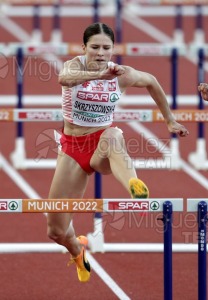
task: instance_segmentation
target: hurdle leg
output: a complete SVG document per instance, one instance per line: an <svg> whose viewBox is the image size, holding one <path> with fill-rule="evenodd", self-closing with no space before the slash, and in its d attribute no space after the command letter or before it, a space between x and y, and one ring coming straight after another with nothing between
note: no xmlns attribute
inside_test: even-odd
<svg viewBox="0 0 208 300"><path fill-rule="evenodd" d="M94 216L94 231L91 233L87 234L88 241L88 245L91 251L91 252L95 253L96 252L104 252L104 235L103 228L102 213L97 212ZM101 199L102 197L102 176L100 173L96 172L95 175L95 189L94 193L95 195L95 199Z"/></svg>
<svg viewBox="0 0 208 300"><path fill-rule="evenodd" d="M177 101L178 85L177 81L178 69L178 50L175 48L172 49L171 58L171 66L172 66L171 70L172 90L172 109L175 110L177 109ZM172 133L171 136L170 146L171 152L171 169L177 170L181 168L181 161L179 147L179 142L178 138L176 134Z"/></svg>
<svg viewBox="0 0 208 300"><path fill-rule="evenodd" d="M203 10L202 5L198 4L197 6L196 4L196 23L193 42L194 43L197 45L203 45L205 42L205 33L203 23Z"/></svg>
<svg viewBox="0 0 208 300"><path fill-rule="evenodd" d="M183 23L182 6L179 4L175 6L176 13L175 14L175 22L174 39L174 43L179 45L184 43L184 37L183 28Z"/></svg>
<svg viewBox="0 0 208 300"><path fill-rule="evenodd" d="M56 1L53 6L54 15L53 18L53 27L51 35L51 43L56 45L62 42L62 34L60 20L61 22L60 14L60 10L61 8L59 2Z"/></svg>
<svg viewBox="0 0 208 300"><path fill-rule="evenodd" d="M207 263L206 256L206 233L207 213L207 204L205 201L201 201L198 205L198 232L199 236L198 241L198 299L201 300L206 300L207 298L206 284L207 280L207 274L206 267Z"/></svg>
<svg viewBox="0 0 208 300"><path fill-rule="evenodd" d="M41 43L42 41L42 34L40 26L40 5L38 4L34 4L33 9L33 15L34 13L33 22L33 30L31 40L32 43L37 44Z"/></svg>
<svg viewBox="0 0 208 300"><path fill-rule="evenodd" d="M10 158L14 167L18 169L24 169L24 162L26 157L25 148L25 142L23 132L23 123L20 121L21 122L17 122L17 135L15 141L15 147L14 151L10 154ZM23 84L24 56L23 49L18 47L16 56L17 62L17 78L16 76L17 84L17 94L18 98L17 107L18 109L22 109L23 86Z"/></svg>
<svg viewBox="0 0 208 300"><path fill-rule="evenodd" d="M191 152L188 157L189 162L197 169L200 170L207 170L208 166L205 135L205 128L204 123L200 122L198 122L198 135L196 143L196 150L195 152ZM204 82L204 63L205 55L204 50L205 49L201 48L198 51L198 82ZM198 109L203 110L204 108L204 101L201 96L199 92L198 94L199 98Z"/></svg>
<svg viewBox="0 0 208 300"><path fill-rule="evenodd" d="M163 213L164 233L164 300L172 300L172 213L173 209L172 208L172 204L170 201L166 201L163 205Z"/></svg>
<svg viewBox="0 0 208 300"><path fill-rule="evenodd" d="M94 231L91 233L87 234L88 241L88 245L92 253L99 252L104 252L104 236L103 227L102 214L100 213L95 213L94 218ZM95 198L99 198L98 199L102 197L102 178L100 173L96 172L95 175L95 188L94 195L95 193ZM93 18L93 23L99 22L100 21L99 10L99 1L97 0L93 0L93 11L94 9Z"/></svg>

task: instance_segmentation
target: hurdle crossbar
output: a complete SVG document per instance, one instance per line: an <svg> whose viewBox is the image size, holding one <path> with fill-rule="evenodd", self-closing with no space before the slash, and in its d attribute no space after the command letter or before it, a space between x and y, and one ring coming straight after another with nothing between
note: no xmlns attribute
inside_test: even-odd
<svg viewBox="0 0 208 300"><path fill-rule="evenodd" d="M55 213L66 212L75 213L109 212L159 212L163 211L163 203L167 201L167 199L160 198L152 199L121 199L116 199L0 199L0 212L25 213L49 213L53 212ZM183 199L179 198L172 199L174 207L176 211L183 211Z"/></svg>
<svg viewBox="0 0 208 300"><path fill-rule="evenodd" d="M39 107L39 110L42 106L53 107L60 107L60 94L54 95L49 94L43 95L42 94L36 95L29 95L25 94L27 95L23 95L22 100L23 106L30 106ZM143 105L147 106L151 106L156 105L154 101L150 96L146 95L135 95L127 94L122 96L120 99L118 105L123 108L133 106L139 106ZM198 102L198 97L195 95L178 95L177 101L178 105L189 106L196 106ZM15 94L8 95L4 94L0 96L0 107L4 107L15 106L17 102L17 98ZM167 101L170 106L172 102L172 95L166 95ZM204 102L205 107L208 106L208 102Z"/></svg>
<svg viewBox="0 0 208 300"><path fill-rule="evenodd" d="M207 1L205 0L138 0L133 2L135 5L135 3L141 5L154 5L152 6L165 5L169 6L178 5L207 5ZM6 4L17 4L24 5L22 4L32 5L37 4L44 5L52 5L54 4L54 0L5 0L1 0L1 3ZM93 4L93 0L66 0L59 0L58 3L63 5L64 4L88 4ZM101 3L108 3L109 1L104 2L106 1L101 0Z"/></svg>
<svg viewBox="0 0 208 300"><path fill-rule="evenodd" d="M188 51L191 54L196 55L199 48L203 48L206 55L207 55L208 51L208 44L203 44L203 47L201 45L197 46L183 44L179 45L166 44L148 43L116 43L114 46L114 55L140 56L171 56L173 48L177 49L177 54L181 56L186 56ZM8 56L16 56L18 49L22 49L23 54L29 56L35 56L50 53L57 55L79 55L83 53L82 45L77 43L62 43L58 44L46 43L41 43L37 45L33 43L20 43L0 43L0 51L3 55Z"/></svg>
<svg viewBox="0 0 208 300"><path fill-rule="evenodd" d="M0 122L46 122L63 121L62 110L58 109L7 109L3 108L5 109L0 109ZM164 120L161 112L157 109L142 109L134 110L127 109L123 110L118 110L114 112L114 116L112 121L118 122L136 121L143 122L163 122ZM204 111L199 109L195 109L191 110L188 109L180 110L172 111L172 112L176 120L182 122L208 122L208 111ZM110 117L107 115L103 115L104 119L109 117L109 121L111 121ZM99 119L103 117L98 117L98 123Z"/></svg>
<svg viewBox="0 0 208 300"><path fill-rule="evenodd" d="M203 49L205 56L208 56L208 44L204 43L203 45L199 44L200 45L189 44L191 45L183 44L178 44L174 45L170 43L163 44L151 43L115 43L114 48L114 55L133 56L171 56L174 48L177 52L177 55L181 56L185 56L188 54L194 56L198 54L199 49ZM51 53L62 56L71 55L79 55L83 53L82 45L77 43L61 43L57 44L49 43L40 43L37 45L33 43L0 43L0 51L3 55L8 56L16 56L18 49L22 50L24 56L36 56Z"/></svg>

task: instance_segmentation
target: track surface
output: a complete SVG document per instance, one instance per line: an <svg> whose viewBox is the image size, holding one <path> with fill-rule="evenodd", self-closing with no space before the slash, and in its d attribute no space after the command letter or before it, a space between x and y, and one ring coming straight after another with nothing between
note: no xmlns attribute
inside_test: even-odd
<svg viewBox="0 0 208 300"><path fill-rule="evenodd" d="M68 254L5 254L0 256L1 262L1 275L0 294L2 300L37 300L74 299L79 300L86 299L119 299L93 271L91 282L82 285L78 283L74 265L67 269ZM163 255L150 253L112 253L98 254L92 255L131 299L154 300L161 300L163 296ZM162 242L161 223L157 220L158 214L150 214L144 217L137 214L104 214L104 229L106 242ZM207 197L207 189L184 171L150 170L142 170L137 173L149 186L151 197L198 197ZM46 217L41 214L28 215L6 214L1 214L1 232L0 239L1 243L10 242L51 242L46 235ZM197 254L173 254L173 276L174 300L197 300ZM24 94L60 94L60 87L57 82L57 75L53 68L47 69L47 64L40 59L35 62L37 69L31 68L35 63L30 61L25 71ZM55 158L56 152L55 145L51 139L47 140L54 128L60 128L61 124L51 123L31 124L27 123L24 127L27 157L34 158L38 156L38 150L49 145L47 156ZM138 69L152 73L156 76L167 94L170 94L170 66L168 58L129 58L125 57L122 62ZM196 216L192 214L182 214L176 213L174 219L173 242L197 242ZM197 78L197 67L185 58L180 58L179 69L179 94L196 94ZM18 172L33 188L43 199L47 196L53 174L52 170L26 170ZM128 148L132 157L156 157L160 156L159 152L149 146L148 141L126 124L117 124L124 132L127 143L134 139L139 143L138 149ZM82 31L92 21L86 18L74 19L62 19L63 37L64 41L80 42L82 38ZM0 123L0 151L9 162L9 155L13 151L16 132L15 124ZM21 198L27 196L11 179L4 171L0 170L0 190L1 198ZM127 198L128 194L112 176L104 176L103 181L103 197ZM141 31L124 22L123 27L123 36L124 42L158 42ZM186 162L189 153L195 150L197 133L197 124L186 124L190 132L189 138L181 139L180 145L182 157ZM79 214L75 216L74 223L77 234L87 234L93 230L93 214L83 215ZM9 59L9 72L1 87L1 94L16 94L14 70L14 60ZM146 18L145 20L171 37L174 19L165 18ZM164 141L169 141L169 134L164 124L144 124L152 132ZM184 18L186 42L190 42L193 36L194 18ZM42 27L45 41L50 40L51 18L43 19ZM13 20L31 34L31 20L26 18L13 18ZM18 38L10 34L0 27L1 42L18 41ZM92 175L85 197L94 197L94 178ZM132 89L129 93L145 94L145 91ZM105 18L101 20L113 26L113 19ZM208 34L208 20L205 21L206 33ZM207 179L207 172L198 172ZM42 144L37 143L42 136ZM66 56L60 59L67 60Z"/></svg>

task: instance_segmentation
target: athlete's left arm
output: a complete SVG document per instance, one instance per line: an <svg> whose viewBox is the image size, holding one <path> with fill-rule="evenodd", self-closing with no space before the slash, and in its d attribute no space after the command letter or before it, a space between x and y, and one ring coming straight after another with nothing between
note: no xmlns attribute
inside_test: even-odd
<svg viewBox="0 0 208 300"><path fill-rule="evenodd" d="M198 90L201 94L202 98L206 101L208 101L208 84L206 83L200 83L198 87Z"/></svg>
<svg viewBox="0 0 208 300"><path fill-rule="evenodd" d="M176 121L171 111L167 101L166 96L161 86L157 80L154 76L148 73L139 71L134 69L130 67L125 66L125 72L121 77L123 78L119 78L119 83L120 87L124 90L128 87L132 86L130 87L146 88L152 98L153 98L161 112L167 124L168 128L170 132L179 134L181 136L185 136L189 134L188 130L182 125L177 122Z"/></svg>

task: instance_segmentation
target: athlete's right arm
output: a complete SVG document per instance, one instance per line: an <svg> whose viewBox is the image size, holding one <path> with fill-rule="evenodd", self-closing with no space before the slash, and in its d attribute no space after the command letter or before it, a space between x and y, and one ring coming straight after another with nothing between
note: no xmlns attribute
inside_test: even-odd
<svg viewBox="0 0 208 300"><path fill-rule="evenodd" d="M87 81L100 79L101 80L111 80L114 78L123 74L124 70L121 66L116 65L108 67L102 71L97 69L98 70L88 70L86 71L82 69L83 67L82 65L77 58L75 58L71 60L64 63L64 67L62 71L60 72L59 76L58 81L62 86L71 87L81 84Z"/></svg>

